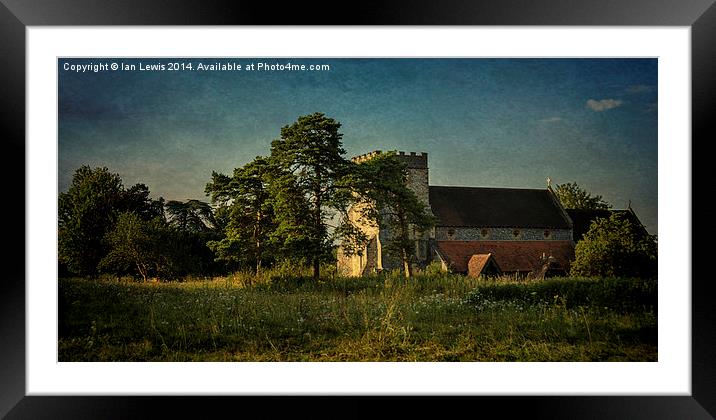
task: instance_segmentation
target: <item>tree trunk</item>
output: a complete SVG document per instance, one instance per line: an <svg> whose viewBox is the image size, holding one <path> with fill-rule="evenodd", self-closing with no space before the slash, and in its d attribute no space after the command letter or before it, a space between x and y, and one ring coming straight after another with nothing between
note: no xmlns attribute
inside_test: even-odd
<svg viewBox="0 0 716 420"><path fill-rule="evenodd" d="M317 282L319 280L320 276L320 262L318 258L314 258L313 263L313 280Z"/></svg>
<svg viewBox="0 0 716 420"><path fill-rule="evenodd" d="M262 262L261 257L262 252L260 239L259 241L258 239L256 242L256 277L260 276Z"/></svg>
<svg viewBox="0 0 716 420"><path fill-rule="evenodd" d="M137 263L136 263L138 270L143 279L143 283L147 281L147 274L146 270L143 266L143 264Z"/></svg>
<svg viewBox="0 0 716 420"><path fill-rule="evenodd" d="M260 237L261 233L261 229L260 225L262 217L261 212L257 210L257 217L253 232L256 248L255 253L256 251L256 277L260 277L261 265L261 255L262 251L261 246L261 241Z"/></svg>
<svg viewBox="0 0 716 420"><path fill-rule="evenodd" d="M322 221L321 214L322 198L321 193L319 189L314 192L316 199L316 205L314 217L315 229L316 236L315 240L318 241L317 245L320 245L316 248L319 253L321 249L322 238L321 236L322 230ZM319 262L320 255L314 255L313 264L313 279L316 283L320 278L320 260ZM316 184L320 185L321 176L319 171L317 170L318 183Z"/></svg>
<svg viewBox="0 0 716 420"><path fill-rule="evenodd" d="M410 266L409 255L408 251L405 244L407 244L409 239L408 226L405 213L401 207L399 206L397 210L398 221L400 228L400 244L401 254L403 265L405 278L408 279L412 277L412 271Z"/></svg>
<svg viewBox="0 0 716 420"><path fill-rule="evenodd" d="M258 282L261 274L261 262L260 253L257 254L256 265L256 271L255 276ZM252 286L252 282L250 280L249 282L249 286Z"/></svg>
<svg viewBox="0 0 716 420"><path fill-rule="evenodd" d="M405 278L408 279L412 277L412 270L410 264L409 257L408 259L408 254L405 248L402 248L402 258Z"/></svg>

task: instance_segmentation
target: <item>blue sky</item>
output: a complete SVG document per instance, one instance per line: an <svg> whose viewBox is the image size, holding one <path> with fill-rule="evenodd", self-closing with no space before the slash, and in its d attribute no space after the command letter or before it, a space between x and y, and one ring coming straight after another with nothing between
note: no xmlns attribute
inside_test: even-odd
<svg viewBox="0 0 716 420"><path fill-rule="evenodd" d="M652 234L657 232L657 59L287 59L162 59L59 59L59 191L66 191L75 170L81 165L104 166L121 175L126 186L139 182L147 184L155 198L208 200L203 191L212 171L228 173L259 155L267 155L271 140L279 137L280 128L295 121L299 116L319 111L341 122L347 157L378 149L428 152L431 185L447 185L543 188L548 175L556 183L576 182L621 209L629 202ZM203 62L330 64L329 72L255 71L107 71L78 73L64 69L64 64L114 62L135 63L196 63Z"/></svg>

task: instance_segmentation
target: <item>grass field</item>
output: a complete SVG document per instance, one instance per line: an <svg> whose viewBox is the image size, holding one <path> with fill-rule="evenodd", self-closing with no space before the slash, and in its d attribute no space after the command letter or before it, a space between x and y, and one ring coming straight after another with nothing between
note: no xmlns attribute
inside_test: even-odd
<svg viewBox="0 0 716 420"><path fill-rule="evenodd" d="M59 361L657 361L657 332L656 281L633 279L585 279L563 278L527 283L504 279L490 281L454 275L422 275L408 281L396 276L327 279L317 283L306 277L269 278L249 283L249 276L239 274L224 278L161 283L140 283L116 280L59 279Z"/></svg>

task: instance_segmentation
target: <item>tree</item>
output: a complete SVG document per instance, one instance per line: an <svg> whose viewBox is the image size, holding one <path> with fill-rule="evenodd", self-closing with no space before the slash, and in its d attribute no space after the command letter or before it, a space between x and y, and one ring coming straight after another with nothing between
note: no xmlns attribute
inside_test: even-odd
<svg viewBox="0 0 716 420"><path fill-rule="evenodd" d="M190 199L184 202L173 200L168 201L165 206L168 215L167 220L169 224L177 229L181 232L205 232L211 230L213 226L213 214L211 206L208 203L193 199Z"/></svg>
<svg viewBox="0 0 716 420"><path fill-rule="evenodd" d="M266 260L271 258L273 251L268 244L271 233L275 226L268 185L270 168L267 159L258 156L255 160L240 168L235 169L232 177L212 172L212 181L207 184L205 191L211 197L212 203L218 205L221 222L221 231L224 237L220 240L211 241L207 244L217 255L217 259L235 263L252 262L257 275L260 274L262 266Z"/></svg>
<svg viewBox="0 0 716 420"><path fill-rule="evenodd" d="M283 240L283 245L294 249L297 254L304 257L313 264L313 279L318 280L320 273L320 262L332 258L332 242L326 221L345 204L345 194L341 194L340 180L345 176L349 161L344 158L345 151L342 147L342 135L339 131L341 124L321 113L315 113L310 115L299 117L296 122L281 129L281 138L272 142L270 159L276 170L273 174L272 192L275 199L274 206L277 225L277 239Z"/></svg>
<svg viewBox="0 0 716 420"><path fill-rule="evenodd" d="M166 224L160 217L147 221L143 219L135 212L126 212L120 214L114 228L107 233L105 238L110 248L109 252L101 260L99 266L103 271L116 272L124 272L135 269L145 282L150 275L168 274L171 270L171 261L170 252L164 247L168 244Z"/></svg>
<svg viewBox="0 0 716 420"><path fill-rule="evenodd" d="M121 179L119 175L110 173L107 168L98 168L92 169L88 166L82 166L76 170L70 187L67 192L59 193L58 204L58 248L60 262L66 263L70 271L82 275L95 275L97 271L97 265L107 251L103 239L105 233L113 226L116 216L116 210L121 206L123 195L123 188Z"/></svg>
<svg viewBox="0 0 716 420"><path fill-rule="evenodd" d="M190 199L185 201L170 200L165 204L167 228L171 230L167 236L167 240L171 247L167 249L167 256L171 259L172 275L185 275L191 273L205 273L213 268L215 256L213 251L208 246L209 242L217 239L219 234L216 228L216 221L213 208L208 203L198 200Z"/></svg>
<svg viewBox="0 0 716 420"><path fill-rule="evenodd" d="M315 254L314 249L316 248L315 241L308 227L313 223L313 216L311 211L310 204L298 185L297 177L289 172L277 168L271 174L271 180L268 186L272 208L274 213L274 228L269 234L269 241L274 245L276 256L292 263L305 265L311 262ZM320 259L326 259L325 255L319 255Z"/></svg>
<svg viewBox="0 0 716 420"><path fill-rule="evenodd" d="M553 190L563 207L567 209L587 209L591 210L602 209L609 209L613 206L603 200L601 195L597 195L593 196L579 186L578 186L576 182L557 185Z"/></svg>
<svg viewBox="0 0 716 420"><path fill-rule="evenodd" d="M355 165L351 173L356 174L348 178L356 199L353 204L353 209L359 213L358 221L376 223L383 230L389 232L386 252L400 258L406 278L412 277L411 263L415 255L415 241L429 228L434 225L435 219L426 206L407 185L407 166L392 152L380 154L363 163ZM344 253L349 254L361 248L359 244L366 239L352 222L347 223L350 219L346 213L343 219L342 229L345 231L343 245Z"/></svg>
<svg viewBox="0 0 716 420"><path fill-rule="evenodd" d="M164 200L161 196L158 200L151 200L149 188L144 184L139 183L123 191L122 203L119 208L120 211L127 211L134 212L144 220L151 220L157 216L164 220L165 218L164 206L165 206Z"/></svg>
<svg viewBox="0 0 716 420"><path fill-rule="evenodd" d="M640 227L636 226L623 214L615 213L608 218L597 218L591 224L590 229L576 245L575 252L575 260L571 266L571 274L577 276L620 276L655 277L657 273L657 242L655 236L646 234Z"/></svg>
<svg viewBox="0 0 716 420"><path fill-rule="evenodd" d="M162 214L161 206L162 200L154 201L149 198L149 190L144 184L137 184L128 189L124 189L120 175L111 172L105 167L91 168L85 165L76 170L68 191L60 193L58 199L58 240L59 262L67 265L68 269L76 274L93 276L97 274L97 265L108 252L108 247L104 240L105 234L112 229L119 213L128 211L136 213L145 220L149 220Z"/></svg>

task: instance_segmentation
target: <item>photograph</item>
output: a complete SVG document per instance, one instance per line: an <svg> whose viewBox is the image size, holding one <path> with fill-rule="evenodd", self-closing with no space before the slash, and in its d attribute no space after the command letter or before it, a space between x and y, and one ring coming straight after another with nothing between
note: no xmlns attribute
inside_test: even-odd
<svg viewBox="0 0 716 420"><path fill-rule="evenodd" d="M57 362L659 362L658 327L659 57L94 57L57 57Z"/></svg>
<svg viewBox="0 0 716 420"><path fill-rule="evenodd" d="M359 5L348 13L336 8L237 2L117 2L0 0L2 111L7 162L19 180L6 183L6 197L23 201L10 207L15 240L5 252L7 275L0 288L0 418L107 418L220 415L268 397L293 403L271 405L294 415L313 397L413 396L414 409L435 405L429 396L455 396L481 411L536 418L713 419L716 336L709 283L697 274L707 247L698 246L691 226L699 226L705 167L696 163L711 132L716 10L712 0L651 2L466 2Z"/></svg>

